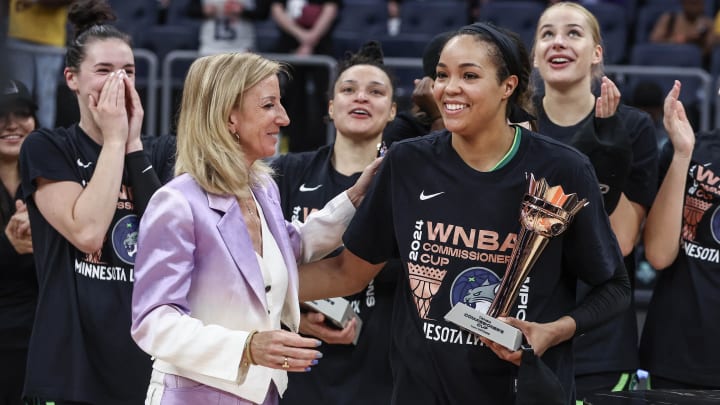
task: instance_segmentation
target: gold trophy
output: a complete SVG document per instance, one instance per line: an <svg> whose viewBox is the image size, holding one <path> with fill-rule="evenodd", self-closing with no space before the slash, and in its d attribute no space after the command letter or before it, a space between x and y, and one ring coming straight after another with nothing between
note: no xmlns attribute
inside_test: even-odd
<svg viewBox="0 0 720 405"><path fill-rule="evenodd" d="M550 239L564 232L577 213L588 204L586 199L579 200L576 194L565 194L561 186L549 186L544 177L537 180L530 174L527 192L523 198L520 210L520 221L521 227L516 245L513 250L507 268L486 315L462 303L456 304L445 316L446 320L457 324L465 329L499 343L511 350L517 350L522 340L522 332L494 318L509 315L517 296L531 269L547 245Z"/></svg>

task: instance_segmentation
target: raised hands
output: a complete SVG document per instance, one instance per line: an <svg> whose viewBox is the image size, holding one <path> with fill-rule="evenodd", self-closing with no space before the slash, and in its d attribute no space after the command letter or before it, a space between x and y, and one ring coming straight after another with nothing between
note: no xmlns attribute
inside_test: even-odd
<svg viewBox="0 0 720 405"><path fill-rule="evenodd" d="M123 75L125 87L126 109L128 117L128 124L129 128L128 139L126 146L126 154L138 150L142 150L141 133L144 116L144 112L138 92L135 88L134 83L127 74Z"/></svg>
<svg viewBox="0 0 720 405"><path fill-rule="evenodd" d="M663 123L674 148L675 154L681 157L690 158L694 147L695 139L694 131L688 119L682 102L678 99L681 91L681 82L676 80L672 88L666 97L664 103L664 112Z"/></svg>
<svg viewBox="0 0 720 405"><path fill-rule="evenodd" d="M144 115L144 111L133 81L123 68L109 74L97 99L93 95L89 95L89 109L95 123L102 133L103 142L122 142L126 147L126 153L142 149L140 137Z"/></svg>
<svg viewBox="0 0 720 405"><path fill-rule="evenodd" d="M595 116L598 118L607 118L613 116L617 110L621 98L621 94L615 83L605 76L603 76L601 82L601 94L596 100Z"/></svg>

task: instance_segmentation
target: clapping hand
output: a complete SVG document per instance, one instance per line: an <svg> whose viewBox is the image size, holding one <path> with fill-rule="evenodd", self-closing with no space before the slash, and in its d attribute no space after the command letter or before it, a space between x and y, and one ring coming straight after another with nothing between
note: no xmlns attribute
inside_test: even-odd
<svg viewBox="0 0 720 405"><path fill-rule="evenodd" d="M673 145L675 154L681 157L688 158L692 155L695 139L694 131L688 119L683 105L679 98L681 87L681 82L676 80L672 88L666 97L664 103L664 112L663 123L669 138Z"/></svg>
<svg viewBox="0 0 720 405"><path fill-rule="evenodd" d="M16 211L9 221L6 227L5 232L7 238L18 254L28 254L33 253L30 224L27 209L25 205L22 201L18 200L16 202Z"/></svg>

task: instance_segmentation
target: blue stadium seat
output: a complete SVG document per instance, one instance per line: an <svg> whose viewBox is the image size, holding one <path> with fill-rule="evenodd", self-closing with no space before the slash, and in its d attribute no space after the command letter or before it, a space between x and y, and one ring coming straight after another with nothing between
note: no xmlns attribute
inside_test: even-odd
<svg viewBox="0 0 720 405"><path fill-rule="evenodd" d="M109 3L116 15L117 19L114 24L121 30L131 35L133 38L134 43L142 42L146 34L145 32L147 28L156 25L158 21L158 8L157 1L143 0L110 0Z"/></svg>
<svg viewBox="0 0 720 405"><path fill-rule="evenodd" d="M166 16L166 24L171 25L190 25L199 26L203 21L199 18L189 16L189 11L191 0L171 0L167 9Z"/></svg>
<svg viewBox="0 0 720 405"><path fill-rule="evenodd" d="M387 33L387 8L379 6L376 0L355 0L344 4L340 10L340 14L333 32L333 37L334 55L340 59L347 51L355 52L364 43L372 39L379 39Z"/></svg>
<svg viewBox="0 0 720 405"><path fill-rule="evenodd" d="M618 64L624 61L625 57L627 40L627 22L624 16L624 7L610 3L597 3L592 5L587 5L586 8L597 18L600 25L603 40L604 60L605 64Z"/></svg>
<svg viewBox="0 0 720 405"><path fill-rule="evenodd" d="M702 68L702 51L696 45L676 44L656 44L647 43L633 45L629 61L630 65L640 65L644 66ZM702 85L700 79L690 78L681 78L683 85L683 90L681 94L681 99L687 106L696 104L700 98L698 93ZM638 81L655 81L666 95L672 86L676 76L663 76L653 75L651 76L632 76L628 82L631 92Z"/></svg>
<svg viewBox="0 0 720 405"><path fill-rule="evenodd" d="M154 52L157 56L161 66L166 55L173 50L197 50L199 47L199 31L188 25L157 25L145 28L146 34L142 43L138 44L143 48L146 48Z"/></svg>
<svg viewBox="0 0 720 405"><path fill-rule="evenodd" d="M256 38L256 46L258 52L273 52L276 46L277 41L280 36L280 29L272 18L268 18L260 21L255 21L254 23Z"/></svg>
<svg viewBox="0 0 720 405"><path fill-rule="evenodd" d="M535 33L537 24L537 20L546 7L541 3L529 1L516 1L510 2L492 1L482 6L480 19L491 22L496 25L516 32L522 39L529 52L533 45Z"/></svg>
<svg viewBox="0 0 720 405"><path fill-rule="evenodd" d="M456 30L467 24L467 19L466 6L464 2L454 1L427 1L411 0L402 2L400 13L401 24L400 33L405 34L416 34L426 35L431 38L437 34L448 31Z"/></svg>

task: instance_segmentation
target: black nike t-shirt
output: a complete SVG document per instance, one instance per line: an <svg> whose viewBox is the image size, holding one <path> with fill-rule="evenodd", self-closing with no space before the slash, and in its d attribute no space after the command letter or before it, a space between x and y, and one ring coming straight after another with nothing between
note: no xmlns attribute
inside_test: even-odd
<svg viewBox="0 0 720 405"><path fill-rule="evenodd" d="M507 165L493 172L479 172L468 166L453 149L449 132L441 131L424 137L395 143L388 153L370 189L343 238L347 249L367 261L377 263L396 257L402 261L404 273L397 291L392 324L391 361L394 379L392 404L465 404L472 403L513 404L517 367L500 359L490 350L481 345L477 337L444 320L444 316L455 304L464 303L480 309L494 299L494 290L503 276L518 234L520 204L527 189L526 176L532 173L536 179L546 178L550 185L561 185L567 194L573 192L590 202L577 215L566 232L550 241L523 285L511 316L530 321L549 322L569 314L575 307L575 287L578 277L593 286L609 280L622 259L605 213L594 173L589 161L577 151L558 142L523 129L518 152ZM569 341L548 350L542 358L562 382L569 401L574 398L572 345Z"/></svg>
<svg viewBox="0 0 720 405"><path fill-rule="evenodd" d="M25 391L26 396L110 405L143 404L151 370L150 357L139 349L130 336L132 284L139 219L134 210L132 187L124 173L115 208L115 214L107 232L103 246L98 251L87 254L77 249L48 223L38 210L34 197L37 185L36 180L41 177L53 181L72 181L85 187L94 173L101 147L76 125L66 129L39 130L30 134L23 145L20 158L22 186L30 217L39 288L38 305L30 343ZM174 137L144 139L145 151L160 179L168 180L173 172Z"/></svg>
<svg viewBox="0 0 720 405"><path fill-rule="evenodd" d="M323 359L308 373L289 373L288 389L281 400L282 405L329 404L337 405L366 404L387 404L390 398L392 383L388 354L390 337L389 323L391 318L393 295L400 268L399 261L391 261L367 287L357 294L345 297L362 320L362 329L357 345L322 344ZM333 145L327 145L317 151L281 155L271 163L276 171L276 181L279 187L283 212L286 219L304 221L310 213L321 208L330 200L353 185L361 173L346 176L336 171L331 164Z"/></svg>
<svg viewBox="0 0 720 405"><path fill-rule="evenodd" d="M621 104L612 120L617 121L612 125L601 125L595 122L595 110L591 111L585 119L575 125L569 126L559 126L552 122L545 113L541 102L537 102L539 132L569 145L579 130L592 130L597 138L604 139L624 136L632 149L632 159L629 174L621 190L630 201L649 209L655 197L657 189L657 144L654 125L648 114L638 109ZM581 375L609 372L621 372L635 370L638 366L638 334L635 308L632 304L624 313L606 324L575 338L575 350L576 374ZM626 258L625 262L631 281L634 281L635 269L634 249ZM579 300L587 293L589 287L581 283L579 287ZM620 133L607 134L603 132L612 130Z"/></svg>

